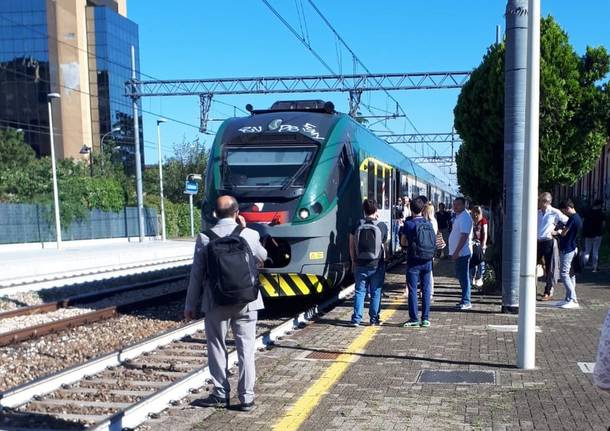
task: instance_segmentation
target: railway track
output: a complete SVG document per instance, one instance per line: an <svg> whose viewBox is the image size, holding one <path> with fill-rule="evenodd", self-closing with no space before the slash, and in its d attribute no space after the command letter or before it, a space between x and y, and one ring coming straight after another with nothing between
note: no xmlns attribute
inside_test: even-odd
<svg viewBox="0 0 610 431"><path fill-rule="evenodd" d="M8 390L0 394L0 405L2 409L0 426L10 429L70 429L117 430L134 428L156 413L206 385L210 375L207 366L204 327L203 319L126 348L121 349L98 358ZM300 327L315 316L319 310L327 309L353 292L353 284L329 299L290 318L259 321L256 343L258 348L264 348L280 337ZM229 363L236 364L237 356L234 350L229 354Z"/></svg>
<svg viewBox="0 0 610 431"><path fill-rule="evenodd" d="M0 347L72 328L106 319L141 308L163 303L178 299L184 295L186 288L182 287L163 294L125 302L115 305L104 307L94 311L84 313L7 332L0 333ZM57 310L85 304L128 292L132 292L186 279L187 275L183 274L104 290L72 297L57 301L15 309L0 313L0 320L22 316L52 312Z"/></svg>

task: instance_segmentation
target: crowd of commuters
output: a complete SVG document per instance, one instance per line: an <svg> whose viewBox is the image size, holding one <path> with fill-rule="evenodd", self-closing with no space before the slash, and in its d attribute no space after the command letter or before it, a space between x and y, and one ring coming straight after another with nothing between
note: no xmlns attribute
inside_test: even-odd
<svg viewBox="0 0 610 431"><path fill-rule="evenodd" d="M351 323L355 328L362 324L365 299L369 294L369 324L381 326L380 311L385 272L385 246L391 234L391 247L404 249L406 257L405 293L408 298L408 318L403 327L430 327L430 307L434 291L433 258L451 258L461 291L461 301L455 306L462 311L471 310L471 287L482 286L485 273L485 254L489 239L489 224L483 208L475 205L469 211L465 198L454 198L452 213L441 202L438 212L424 195L411 200L405 196L393 206L393 222L391 229L379 219L377 203L372 199L365 199L362 204L362 218L350 229L349 250L355 282L355 294ZM237 201L232 196L220 196L214 209L218 220L217 225L198 234L184 312L186 321L204 314L211 377L214 388L209 396L195 403L208 407L227 407L229 403L229 387L226 338L229 327L234 333L239 365L238 388L239 410L248 411L254 409L254 387L255 377L254 354L257 313L264 306L258 284L258 267L262 266L267 254L256 231L247 228L245 220L239 214ZM538 227L538 259L543 268L545 286L541 300L546 301L553 298L557 282L561 280L565 288L565 296L558 306L568 309L579 307L576 291L575 267L591 264L593 272L598 270L600 246L605 220L600 201L595 201L591 209L584 213L584 219L578 214L572 201L564 200L554 209L551 194L546 192L539 194ZM610 313L603 330L607 336L600 341L600 359L596 368L596 379L601 387L608 387L610 375ZM579 257L578 238L581 230L584 237L584 252ZM419 296L421 295L421 318L419 312Z"/></svg>

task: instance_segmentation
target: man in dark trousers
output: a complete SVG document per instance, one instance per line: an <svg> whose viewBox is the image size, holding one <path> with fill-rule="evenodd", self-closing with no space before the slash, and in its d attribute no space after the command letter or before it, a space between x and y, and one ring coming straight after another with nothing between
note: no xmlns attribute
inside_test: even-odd
<svg viewBox="0 0 610 431"><path fill-rule="evenodd" d="M435 216L438 224L438 229L441 233L444 241L448 243L451 224L451 212L447 211L444 203L439 203L439 211L437 211ZM447 246L442 250L438 251L438 257L448 258L449 251Z"/></svg>
<svg viewBox="0 0 610 431"><path fill-rule="evenodd" d="M598 270L599 251L605 226L605 215L602 209L602 200L598 199L595 200L592 208L585 213L583 225L583 235L585 240L583 258L583 266L586 266L590 261L591 263L593 272L597 272Z"/></svg>
<svg viewBox="0 0 610 431"><path fill-rule="evenodd" d="M205 329L208 351L208 363L214 387L212 394L206 398L194 402L195 405L206 407L229 407L230 389L228 375L228 354L225 339L230 326L234 335L239 367L238 392L240 404L237 408L243 411L251 411L254 407L256 321L259 310L264 308L262 297L259 291L255 300L245 304L227 305L217 305L207 279L206 261L207 247L211 239L201 232L196 239L195 251L188 288L184 314L187 321L195 318L199 311L205 315ZM252 253L261 266L267 257L267 252L260 243L260 237L256 231L246 228L245 220L238 213L238 202L231 196L221 196L216 201L215 212L218 222L211 230L213 234L221 238L232 234L240 225L243 229L239 234L247 243Z"/></svg>

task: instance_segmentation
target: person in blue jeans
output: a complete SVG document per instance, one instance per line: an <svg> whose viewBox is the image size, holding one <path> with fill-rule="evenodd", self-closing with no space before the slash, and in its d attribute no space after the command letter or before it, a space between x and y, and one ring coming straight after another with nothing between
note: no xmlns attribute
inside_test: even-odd
<svg viewBox="0 0 610 431"><path fill-rule="evenodd" d="M449 238L449 253L455 263L455 273L461 287L462 297L460 302L456 307L462 311L468 310L472 308L471 301L471 281L469 265L472 254L473 221L466 208L465 198L459 197L454 200L453 205L455 214L455 218Z"/></svg>
<svg viewBox="0 0 610 431"><path fill-rule="evenodd" d="M583 224L581 217L575 210L573 202L569 199L564 201L560 204L559 209L569 218L562 230L559 242L560 262L560 277L565 287L566 291L565 300L560 302L558 306L565 309L572 309L579 308L576 292L576 281L575 276L570 274L573 260L576 256L578 251L577 244L577 235Z"/></svg>
<svg viewBox="0 0 610 431"><path fill-rule="evenodd" d="M401 325L404 327L430 327L429 317L432 279L432 259L436 251L436 237L432 223L423 217L422 212L425 206L424 201L418 197L411 202L412 219L406 221L401 232L401 245L407 248L407 264L406 277L409 294L408 296L409 320ZM429 258L424 258L416 255L415 246L418 242L417 235L418 224L428 224L431 234L429 240L432 246ZM418 300L417 289L420 282L422 289L422 312L421 323L418 319Z"/></svg>
<svg viewBox="0 0 610 431"><path fill-rule="evenodd" d="M354 327L360 326L363 316L365 296L368 290L370 296L369 311L370 324L375 325L381 325L379 317L380 310L382 289L385 277L384 248L388 235L388 227L382 222L378 221L377 205L374 199L365 199L362 206L365 218L361 220L351 230L349 241L349 248L355 280L354 308L351 323Z"/></svg>

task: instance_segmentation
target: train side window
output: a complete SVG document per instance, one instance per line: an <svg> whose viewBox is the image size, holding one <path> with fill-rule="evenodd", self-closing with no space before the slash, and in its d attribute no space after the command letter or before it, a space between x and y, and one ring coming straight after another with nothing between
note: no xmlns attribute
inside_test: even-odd
<svg viewBox="0 0 610 431"><path fill-rule="evenodd" d="M367 198L370 199L374 199L375 197L375 166L373 162L369 160L368 165L368 181Z"/></svg>
<svg viewBox="0 0 610 431"><path fill-rule="evenodd" d="M382 166L376 165L376 192L375 199L379 209L383 204L383 200L384 174L385 170Z"/></svg>
<svg viewBox="0 0 610 431"><path fill-rule="evenodd" d="M389 169L384 169L385 176L384 179L384 209L389 209L390 207L390 189L391 169L387 168Z"/></svg>

